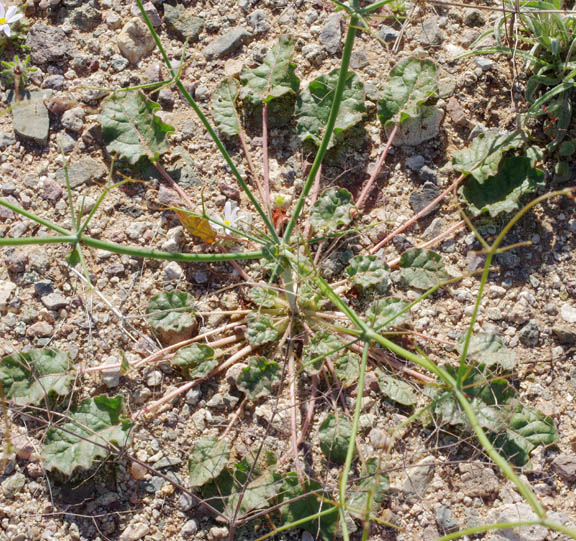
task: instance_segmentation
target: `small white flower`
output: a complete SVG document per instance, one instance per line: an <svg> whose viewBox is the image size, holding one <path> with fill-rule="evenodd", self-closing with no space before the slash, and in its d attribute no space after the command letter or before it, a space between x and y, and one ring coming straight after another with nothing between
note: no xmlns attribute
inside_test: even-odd
<svg viewBox="0 0 576 541"><path fill-rule="evenodd" d="M243 215L239 211L237 204L233 201L227 200L224 206L223 216L215 218L218 223L211 223L212 228L219 232L223 230L226 232L231 231L231 228L236 229L238 228L238 223L243 219Z"/></svg>
<svg viewBox="0 0 576 541"><path fill-rule="evenodd" d="M14 6L10 6L7 10L0 0L0 32L4 32L7 37L11 37L11 30L10 25L15 23L21 19L24 15L18 12L18 8Z"/></svg>

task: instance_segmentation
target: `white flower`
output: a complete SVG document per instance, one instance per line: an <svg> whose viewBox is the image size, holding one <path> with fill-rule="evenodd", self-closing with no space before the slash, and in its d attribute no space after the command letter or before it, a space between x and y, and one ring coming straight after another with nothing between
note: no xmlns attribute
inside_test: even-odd
<svg viewBox="0 0 576 541"><path fill-rule="evenodd" d="M211 223L212 228L217 231L222 231L229 232L231 228L236 229L238 228L238 223L243 219L243 215L239 211L238 205L234 201L227 200L224 206L223 216L216 218L217 223Z"/></svg>
<svg viewBox="0 0 576 541"><path fill-rule="evenodd" d="M9 6L8 11L0 0L0 32L4 32L6 36L11 37L11 30L10 25L20 20L24 15L18 12L18 8L14 6Z"/></svg>

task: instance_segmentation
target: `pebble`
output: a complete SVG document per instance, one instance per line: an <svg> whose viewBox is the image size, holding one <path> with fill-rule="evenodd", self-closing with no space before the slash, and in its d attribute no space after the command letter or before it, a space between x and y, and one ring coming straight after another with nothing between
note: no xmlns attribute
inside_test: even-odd
<svg viewBox="0 0 576 541"><path fill-rule="evenodd" d="M415 496L419 498L423 498L434 474L435 464L435 460L433 456L429 456L414 465L407 468L406 471L406 479L401 489L408 495Z"/></svg>
<svg viewBox="0 0 576 541"><path fill-rule="evenodd" d="M68 167L68 179L72 188L78 187L88 182L101 179L107 175L107 170L103 163L92 158L86 157L72 162ZM65 169L63 168L56 173L57 180L64 186L66 185L66 176Z"/></svg>
<svg viewBox="0 0 576 541"><path fill-rule="evenodd" d="M128 59L123 56L119 54L113 54L110 60L110 65L112 72L117 73L121 72L128 67L130 63Z"/></svg>
<svg viewBox="0 0 576 541"><path fill-rule="evenodd" d="M119 538L119 541L137 541L143 538L150 532L150 528L147 524L141 523L135 523L129 525L122 533Z"/></svg>
<svg viewBox="0 0 576 541"><path fill-rule="evenodd" d="M66 129L72 132L77 133L81 132L84 125L85 112L82 107L73 107L62 114L61 120L62 126Z"/></svg>
<svg viewBox="0 0 576 541"><path fill-rule="evenodd" d="M194 519L190 519L185 523L180 532L181 536L185 538L191 537L195 535L199 530L199 526L198 521Z"/></svg>
<svg viewBox="0 0 576 541"><path fill-rule="evenodd" d="M420 190L414 191L410 194L410 205L415 213L419 213L435 199L437 198L440 192L437 186L431 182L425 182ZM437 210L438 206L437 204L425 214L427 215Z"/></svg>
<svg viewBox="0 0 576 541"><path fill-rule="evenodd" d="M381 26L378 32L378 37L384 41L388 43L395 42L399 35L399 31L390 26L386 25L381 25Z"/></svg>
<svg viewBox="0 0 576 541"><path fill-rule="evenodd" d="M16 273L20 273L24 272L29 261L29 257L26 253L18 251L11 251L13 252L8 252L4 260L7 268L11 272Z"/></svg>
<svg viewBox="0 0 576 541"><path fill-rule="evenodd" d="M200 400L202 397L202 393L200 389L195 387L191 389L186 393L185 398L186 403L192 406L197 405Z"/></svg>
<svg viewBox="0 0 576 541"><path fill-rule="evenodd" d="M451 533L457 531L460 527L454 518L449 507L441 506L435 510L435 516L436 522L441 531L445 533Z"/></svg>
<svg viewBox="0 0 576 541"><path fill-rule="evenodd" d="M559 455L554 459L552 463L552 467L553 471L559 475L564 480L569 483L576 481L576 456L572 455Z"/></svg>
<svg viewBox="0 0 576 541"><path fill-rule="evenodd" d="M485 57L480 56L475 58L475 62L478 67L483 71L487 71L491 70L494 66L494 62L491 60Z"/></svg>
<svg viewBox="0 0 576 541"><path fill-rule="evenodd" d="M416 38L416 39L421 45L429 47L437 47L441 45L444 39L444 35L442 31L439 27L439 16L433 16L424 19L420 25L416 25L414 29L408 33Z"/></svg>
<svg viewBox="0 0 576 541"><path fill-rule="evenodd" d="M17 472L12 475L4 480L1 484L2 491L6 498L10 499L14 499L17 494L23 489L26 483L26 479L25 475L19 472Z"/></svg>
<svg viewBox="0 0 576 541"><path fill-rule="evenodd" d="M177 37L183 41L187 39L190 42L197 41L204 26L204 22L202 18L194 16L192 10L181 5L173 6L169 4L164 4L164 18L167 27L175 33Z"/></svg>
<svg viewBox="0 0 576 541"><path fill-rule="evenodd" d="M326 52L331 55L335 55L342 49L342 17L340 13L334 13L327 17L319 37L319 41Z"/></svg>
<svg viewBox="0 0 576 541"><path fill-rule="evenodd" d="M4 311L7 310L10 301L12 296L15 292L17 288L16 284L10 281L6 280L0 280L0 311Z"/></svg>
<svg viewBox="0 0 576 541"><path fill-rule="evenodd" d="M249 14L246 18L246 22L254 34L263 34L269 31L270 26L266 19L266 13L264 10L258 9Z"/></svg>
<svg viewBox="0 0 576 541"><path fill-rule="evenodd" d="M16 143L16 139L13 133L1 133L0 136L0 150L3 150L12 145Z"/></svg>
<svg viewBox="0 0 576 541"><path fill-rule="evenodd" d="M100 371L100 375L102 383L108 388L114 388L118 386L120 382L121 373L121 369L117 367L112 368L106 368Z"/></svg>
<svg viewBox="0 0 576 541"><path fill-rule="evenodd" d="M48 141L50 122L48 110L44 102L47 96L46 91L36 90L26 91L26 94L17 102L12 101L12 111L14 132L19 136L25 139L42 146L46 145Z"/></svg>
<svg viewBox="0 0 576 541"><path fill-rule="evenodd" d="M154 387L158 386L162 383L163 379L163 375L161 371L157 370L154 370L148 374L146 378L146 385L150 387Z"/></svg>
<svg viewBox="0 0 576 541"><path fill-rule="evenodd" d="M76 141L72 136L65 131L62 131L57 136L57 145L60 150L65 154L69 154L75 147Z"/></svg>
<svg viewBox="0 0 576 541"><path fill-rule="evenodd" d="M500 485L499 479L491 468L480 463L471 462L460 464L459 468L461 483L461 492L467 496L474 498L475 497L487 498L498 492Z"/></svg>
<svg viewBox="0 0 576 541"><path fill-rule="evenodd" d="M530 321L519 331L518 335L520 343L526 347L536 347L540 340L540 330L538 324L534 321Z"/></svg>
<svg viewBox="0 0 576 541"><path fill-rule="evenodd" d="M146 14L150 20L152 26L156 28L162 25L162 21L158 12L156 8L153 3L149 1L150 2L143 3L143 7ZM141 17L141 13L139 8L137 5L133 5L133 9L132 13L136 16Z"/></svg>
<svg viewBox="0 0 576 541"><path fill-rule="evenodd" d="M133 65L137 65L140 60L152 51L155 47L155 43L152 35L143 21L138 18L133 18L124 25L117 38L117 44L122 55Z"/></svg>
<svg viewBox="0 0 576 541"><path fill-rule="evenodd" d="M392 441L388 434L384 430L377 428L373 428L369 434L369 438L371 443L374 448L379 449L388 449Z"/></svg>
<svg viewBox="0 0 576 541"><path fill-rule="evenodd" d="M49 63L58 63L68 58L71 58L74 48L67 38L65 33L61 28L41 23L35 23L29 30L26 39L26 44L29 49L29 53L33 64L42 65Z"/></svg>
<svg viewBox="0 0 576 541"><path fill-rule="evenodd" d="M54 330L53 326L49 323L44 321L39 321L27 328L26 334L28 337L33 338L47 337L52 336Z"/></svg>
<svg viewBox="0 0 576 541"><path fill-rule="evenodd" d="M228 536L229 535L229 531L227 527L225 526L215 526L210 529L208 533L208 539L213 540L218 539L222 539Z"/></svg>
<svg viewBox="0 0 576 541"><path fill-rule="evenodd" d="M503 505L492 510L488 523L501 523L510 522L533 521L538 518L527 503L511 503ZM547 529L541 526L526 526L510 529L503 529L495 530L495 533L504 537L504 539L518 541L545 541L547 537Z"/></svg>
<svg viewBox="0 0 576 541"><path fill-rule="evenodd" d="M561 306L560 313L562 319L568 323L576 323L576 308L568 303L566 303Z"/></svg>
<svg viewBox="0 0 576 541"><path fill-rule="evenodd" d="M52 280L41 280L34 283L35 292L38 297L42 297L51 293L54 291L53 284Z"/></svg>
<svg viewBox="0 0 576 541"><path fill-rule="evenodd" d="M183 279L185 277L185 273L183 269L180 264L175 261L167 263L165 267L163 272L164 280L169 281L175 281Z"/></svg>
<svg viewBox="0 0 576 541"><path fill-rule="evenodd" d="M60 293L55 292L44 296L41 299L42 304L49 310L59 310L68 306L68 300Z"/></svg>
<svg viewBox="0 0 576 541"><path fill-rule="evenodd" d="M251 35L242 27L234 27L223 35L209 43L204 50L204 55L207 60L212 60L222 58L231 54L237 51L247 42Z"/></svg>
<svg viewBox="0 0 576 541"><path fill-rule="evenodd" d="M191 510L194 504L194 500L190 495L183 493L181 494L180 494L178 498L177 505L178 509L183 512L186 512Z"/></svg>
<svg viewBox="0 0 576 541"><path fill-rule="evenodd" d="M576 329L568 325L557 324L552 327L552 332L553 336L557 339L559 343L563 344L570 345L576 344Z"/></svg>
<svg viewBox="0 0 576 541"><path fill-rule="evenodd" d="M170 110L174 107L175 101L174 93L168 88L164 88L159 91L158 97L158 102L162 107L162 108L166 110Z"/></svg>
<svg viewBox="0 0 576 541"><path fill-rule="evenodd" d="M120 15L114 11L110 11L106 16L105 21L106 25L112 30L116 30L122 28L122 19Z"/></svg>

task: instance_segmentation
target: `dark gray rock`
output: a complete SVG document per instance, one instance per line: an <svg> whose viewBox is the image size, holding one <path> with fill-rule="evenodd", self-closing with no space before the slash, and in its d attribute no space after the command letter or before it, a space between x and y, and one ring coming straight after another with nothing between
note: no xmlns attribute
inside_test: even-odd
<svg viewBox="0 0 576 541"><path fill-rule="evenodd" d="M415 156L411 156L406 159L406 165L412 170L417 172L418 171L424 166L426 162L424 157L421 155L413 155Z"/></svg>
<svg viewBox="0 0 576 541"><path fill-rule="evenodd" d="M470 27L479 26L483 26L486 21L484 14L481 10L473 9L466 9L464 13L464 24Z"/></svg>
<svg viewBox="0 0 576 541"><path fill-rule="evenodd" d="M69 154L74 148L76 141L71 135L64 131L65 132L60 132L57 136L57 144L59 149L65 154Z"/></svg>
<svg viewBox="0 0 576 541"><path fill-rule="evenodd" d="M61 75L51 75L46 77L43 82L43 87L49 89L56 90L54 91L59 91L63 89L65 85L65 78Z"/></svg>
<svg viewBox="0 0 576 541"><path fill-rule="evenodd" d="M382 25L378 33L378 37L384 41L390 43L395 42L399 35L399 31L387 25Z"/></svg>
<svg viewBox="0 0 576 541"><path fill-rule="evenodd" d="M456 531L460 528L458 524L454 518L450 509L450 508L443 506L437 508L435 512L435 516L436 522L440 530L445 533L451 533Z"/></svg>
<svg viewBox="0 0 576 541"><path fill-rule="evenodd" d="M33 64L43 65L49 63L57 63L68 59L72 57L74 49L61 28L40 23L36 23L29 30L26 41L26 45L30 48L29 52Z"/></svg>
<svg viewBox="0 0 576 541"><path fill-rule="evenodd" d="M106 168L102 163L91 158L83 158L70 164L68 168L68 176L71 187L74 188L94 180L100 179L106 176L107 172ZM65 171L63 167L57 173L57 178L63 186L66 182Z"/></svg>
<svg viewBox="0 0 576 541"><path fill-rule="evenodd" d="M563 479L567 482L571 483L576 481L576 456L572 455L559 455L554 459L552 463L552 467L553 471L559 475Z"/></svg>
<svg viewBox="0 0 576 541"><path fill-rule="evenodd" d="M553 336L557 339L559 343L567 345L572 345L576 344L576 328L573 326L561 324L557 324L552 327L552 332Z"/></svg>
<svg viewBox="0 0 576 541"><path fill-rule="evenodd" d="M421 189L411 193L410 198L410 204L414 212L418 213L430 204L433 200L437 198L440 193L439 188L431 182L426 182ZM437 209L437 205L426 213L429 214Z"/></svg>
<svg viewBox="0 0 576 541"><path fill-rule="evenodd" d="M156 8L152 2L147 2L143 4L144 10L154 28L161 26L162 22L161 18ZM142 16L139 7L134 3L132 10L133 15L138 16Z"/></svg>
<svg viewBox="0 0 576 541"><path fill-rule="evenodd" d="M95 29L102 21L101 10L95 7L93 2L88 2L71 11L69 18L71 23L82 32L89 32Z"/></svg>
<svg viewBox="0 0 576 541"><path fill-rule="evenodd" d="M319 37L319 41L326 52L331 55L337 54L342 49L342 19L341 14L337 13L328 16Z"/></svg>
<svg viewBox="0 0 576 541"><path fill-rule="evenodd" d="M35 291L38 297L43 297L50 294L54 291L53 284L52 280L41 280L34 283Z"/></svg>
<svg viewBox="0 0 576 541"><path fill-rule="evenodd" d="M250 35L243 27L235 27L230 30L220 37L212 41L204 50L204 55L207 60L212 60L222 58L231 54L237 51L249 40Z"/></svg>
<svg viewBox="0 0 576 541"><path fill-rule="evenodd" d="M202 31L204 26L204 22L201 18L194 16L192 10L180 5L172 6L169 4L164 4L164 19L168 28L174 32L182 41L187 39L191 42L197 41L199 36Z"/></svg>
<svg viewBox="0 0 576 541"><path fill-rule="evenodd" d="M175 102L175 97L173 92L168 88L164 88L159 91L158 98L158 102L163 108L167 110L171 110L174 106Z"/></svg>
<svg viewBox="0 0 576 541"><path fill-rule="evenodd" d="M9 271L15 273L21 273L25 271L29 261L29 258L27 254L23 252L14 250L7 250L5 259L4 260L6 266Z"/></svg>
<svg viewBox="0 0 576 541"><path fill-rule="evenodd" d="M114 73L118 73L122 71L128 67L129 63L128 59L123 56L119 54L113 54L110 60L110 65L111 69Z"/></svg>
<svg viewBox="0 0 576 541"><path fill-rule="evenodd" d="M413 29L412 34L421 45L429 47L437 47L441 45L444 39L444 35L438 24L439 20L439 16L433 16L425 19L424 20L421 25L418 25Z"/></svg>
<svg viewBox="0 0 576 541"><path fill-rule="evenodd" d="M16 143L16 139L13 133L1 133L0 136L0 150L3 150L12 145Z"/></svg>
<svg viewBox="0 0 576 541"><path fill-rule="evenodd" d="M519 332L518 334L520 342L526 347L534 347L538 345L540 337L540 330L538 324L534 321L529 321Z"/></svg>
<svg viewBox="0 0 576 541"><path fill-rule="evenodd" d="M267 32L270 28L270 26L266 19L266 13L264 10L258 9L249 14L246 18L246 22L254 34L263 34Z"/></svg>
<svg viewBox="0 0 576 541"><path fill-rule="evenodd" d="M11 101L12 107L13 125L15 133L22 138L43 146L47 145L50 125L49 113L44 101L48 96L47 91L32 90L23 93L18 101L15 100L13 94Z"/></svg>

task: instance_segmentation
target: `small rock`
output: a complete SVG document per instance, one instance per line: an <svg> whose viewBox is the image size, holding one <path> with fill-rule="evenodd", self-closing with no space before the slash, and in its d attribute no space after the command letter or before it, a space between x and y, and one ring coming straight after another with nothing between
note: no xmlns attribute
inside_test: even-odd
<svg viewBox="0 0 576 541"><path fill-rule="evenodd" d="M162 107L163 109L170 110L174 107L175 100L174 93L168 88L164 88L159 91L158 97L158 102Z"/></svg>
<svg viewBox="0 0 576 541"><path fill-rule="evenodd" d="M163 379L163 376L161 371L157 370L154 370L150 372L146 378L146 385L150 387L154 387L158 386L162 383Z"/></svg>
<svg viewBox="0 0 576 541"><path fill-rule="evenodd" d="M35 292L38 297L42 297L51 293L54 291L53 284L52 280L42 280L34 283Z"/></svg>
<svg viewBox="0 0 576 541"><path fill-rule="evenodd" d="M12 145L16 143L16 139L13 133L1 133L0 136L0 150L3 150Z"/></svg>
<svg viewBox="0 0 576 541"><path fill-rule="evenodd" d="M57 145L60 150L65 154L69 154L74 148L76 141L71 135L64 131L65 132L60 132L57 136Z"/></svg>
<svg viewBox="0 0 576 541"><path fill-rule="evenodd" d="M440 192L438 187L433 182L425 182L421 189L417 191L413 191L410 196L410 204L414 212L418 213L430 204L433 200L437 198ZM429 214L437 209L437 205L429 211L425 214Z"/></svg>
<svg viewBox="0 0 576 541"><path fill-rule="evenodd" d="M571 345L576 344L576 329L567 325L557 324L552 327L552 333L559 343L567 345Z"/></svg>
<svg viewBox="0 0 576 541"><path fill-rule="evenodd" d="M26 481L25 475L19 472L17 472L12 475L4 480L1 485L4 494L6 498L10 499L14 499L17 494L24 488Z"/></svg>
<svg viewBox="0 0 576 541"><path fill-rule="evenodd" d="M121 372L120 368L115 367L113 368L104 368L100 373L102 382L106 387L110 388L114 388L118 386L120 382Z"/></svg>
<svg viewBox="0 0 576 541"><path fill-rule="evenodd" d="M562 305L560 312L562 319L568 323L576 323L576 308L569 304L566 303Z"/></svg>
<svg viewBox="0 0 576 541"><path fill-rule="evenodd" d="M490 514L489 523L502 523L511 522L534 521L538 519L537 515L533 512L529 505L524 503L514 503L503 505L493 510ZM545 541L547 537L547 529L541 526L535 525L533 526L525 526L513 528L500 529L493 531L505 540L514 541Z"/></svg>
<svg viewBox="0 0 576 541"><path fill-rule="evenodd" d="M44 103L47 91L31 90L22 94L19 101L11 100L14 132L22 138L43 146L47 145L49 133L50 121L48 110Z"/></svg>
<svg viewBox="0 0 576 541"><path fill-rule="evenodd" d="M460 527L454 518L449 507L441 506L435 510L435 516L436 522L440 530L445 533L451 533L457 531Z"/></svg>
<svg viewBox="0 0 576 541"><path fill-rule="evenodd" d="M48 337L52 336L54 330L53 326L49 323L44 321L39 321L27 328L26 334L28 337L33 338Z"/></svg>
<svg viewBox="0 0 576 541"><path fill-rule="evenodd" d="M174 32L182 41L187 40L191 42L197 41L203 29L204 23L203 19L194 16L192 10L180 5L172 6L169 4L164 4L164 19L168 28Z"/></svg>
<svg viewBox="0 0 576 541"><path fill-rule="evenodd" d="M212 60L222 58L235 52L242 47L243 44L247 42L251 35L242 27L235 27L230 30L220 37L212 41L204 50L204 55L207 60Z"/></svg>
<svg viewBox="0 0 576 541"><path fill-rule="evenodd" d="M162 22L159 14L156 8L152 2L147 2L143 4L144 11L150 20L153 27L157 28L157 27L161 26ZM134 4L132 13L136 16L140 17L141 13L139 7Z"/></svg>
<svg viewBox="0 0 576 541"><path fill-rule="evenodd" d="M554 459L552 463L552 467L553 471L559 475L563 479L567 482L571 483L576 481L576 456L570 455L559 455Z"/></svg>
<svg viewBox="0 0 576 541"><path fill-rule="evenodd" d="M185 538L192 537L198 532L199 528L198 522L194 519L190 519L185 523L180 532L181 536Z"/></svg>
<svg viewBox="0 0 576 541"><path fill-rule="evenodd" d="M167 264L164 269L164 279L167 281L175 281L183 279L185 277L185 273L182 267L176 261L172 261Z"/></svg>
<svg viewBox="0 0 576 541"><path fill-rule="evenodd" d="M128 67L130 63L128 59L123 56L119 54L113 54L110 60L110 65L112 72L117 73L121 72Z"/></svg>
<svg viewBox="0 0 576 541"><path fill-rule="evenodd" d="M483 498L490 497L499 490L500 486L498 478L491 468L480 463L462 463L459 467L461 478L461 489L463 494L470 497L479 497Z"/></svg>
<svg viewBox="0 0 576 541"><path fill-rule="evenodd" d="M329 16L328 16L320 34L319 41L326 52L331 55L334 55L338 53L342 47L342 17L340 13L335 13Z"/></svg>
<svg viewBox="0 0 576 541"><path fill-rule="evenodd" d="M441 45L444 39L444 34L440 29L438 24L439 20L438 16L427 17L420 25L409 33L414 36L421 45L429 47L437 47Z"/></svg>
<svg viewBox="0 0 576 541"><path fill-rule="evenodd" d="M0 280L0 311L4 311L8 308L10 300L17 288L16 284L12 283L11 281L5 280Z"/></svg>
<svg viewBox="0 0 576 541"><path fill-rule="evenodd" d="M406 159L406 165L412 170L417 172L418 171L425 165L425 158L421 155L413 155L415 156L411 156Z"/></svg>
<svg viewBox="0 0 576 541"><path fill-rule="evenodd" d="M178 457L174 456L170 456L168 457L164 457L153 464L153 468L157 470L172 467L178 466L178 465L182 464L182 460Z"/></svg>
<svg viewBox="0 0 576 541"><path fill-rule="evenodd" d="M302 54L306 60L308 60L311 64L315 66L319 66L326 58L326 51L320 46L314 43L309 43L302 48Z"/></svg>
<svg viewBox="0 0 576 541"><path fill-rule="evenodd" d="M29 48L32 64L41 65L49 63L58 63L71 57L74 50L65 33L61 28L40 23L36 23L29 29L26 40L26 44Z"/></svg>
<svg viewBox="0 0 576 541"><path fill-rule="evenodd" d="M86 157L72 162L68 167L68 177L71 187L75 188L88 182L100 179L107 175L107 169L101 162L92 158ZM62 167L56 174L57 179L62 185L66 184L65 170Z"/></svg>
<svg viewBox="0 0 576 541"><path fill-rule="evenodd" d="M413 466L407 468L406 473L406 479L401 489L407 494L423 498L430 483L434 475L435 461L434 457L430 456L424 459Z"/></svg>
<svg viewBox="0 0 576 541"><path fill-rule="evenodd" d="M26 253L18 251L12 251L8 252L4 260L7 268L10 272L17 273L21 273L25 271L29 261L29 257Z"/></svg>
<svg viewBox="0 0 576 541"><path fill-rule="evenodd" d="M469 121L466 113L463 108L460 104L457 98L452 97L447 101L446 110L448 115L457 127L465 128L469 126Z"/></svg>
<svg viewBox="0 0 576 541"><path fill-rule="evenodd" d="M360 50L356 50L352 52L350 63L350 66L354 69L360 69L366 67L369 63L368 57L364 51Z"/></svg>
<svg viewBox="0 0 576 541"><path fill-rule="evenodd" d="M387 25L382 25L378 33L378 37L384 41L388 43L395 42L399 35L399 31Z"/></svg>
<svg viewBox="0 0 576 541"><path fill-rule="evenodd" d="M90 2L86 2L86 3L73 10L70 14L70 22L82 32L88 32L92 31L101 23L102 19L101 12Z"/></svg>
<svg viewBox="0 0 576 541"><path fill-rule="evenodd" d="M246 22L251 29L253 33L258 34L263 34L267 32L270 28L270 26L266 20L266 13L264 10L258 9L249 14L246 18Z"/></svg>
<svg viewBox="0 0 576 541"><path fill-rule="evenodd" d="M147 524L141 523L136 523L134 524L130 524L122 533L119 538L119 541L138 541L144 537L150 532L150 528Z"/></svg>
<svg viewBox="0 0 576 541"><path fill-rule="evenodd" d="M169 207L176 207L181 206L181 200L179 194L174 190L168 187L163 184L161 184L159 189L157 198L160 203Z"/></svg>
<svg viewBox="0 0 576 541"><path fill-rule="evenodd" d="M202 391L198 388L194 387L187 392L185 398L186 403L192 406L197 405L200 400L202 396Z"/></svg>
<svg viewBox="0 0 576 541"><path fill-rule="evenodd" d="M60 293L55 292L44 296L41 299L41 301L47 309L52 310L59 310L68 306L68 300Z"/></svg>
<svg viewBox="0 0 576 541"><path fill-rule="evenodd" d="M117 44L123 56L126 57L131 64L137 65L140 60L155 48L155 43L153 37L145 23L138 18L133 18L124 25L117 38Z"/></svg>
<svg viewBox="0 0 576 541"><path fill-rule="evenodd" d="M392 441L388 434L383 429L373 428L369 434L369 438L371 443L374 448L379 449L388 449Z"/></svg>
<svg viewBox="0 0 576 541"><path fill-rule="evenodd" d="M35 449L33 442L24 434L19 434L11 437L11 444L15 451L16 455L20 458L24 460L29 460L33 453Z"/></svg>
<svg viewBox="0 0 576 541"><path fill-rule="evenodd" d="M116 30L122 27L122 19L120 15L114 11L110 11L106 16L105 21L106 25L112 30Z"/></svg>
<svg viewBox="0 0 576 541"><path fill-rule="evenodd" d="M178 496L177 506L180 511L186 512L191 510L194 504L194 500L190 495L183 493Z"/></svg>
<svg viewBox="0 0 576 541"><path fill-rule="evenodd" d="M82 107L75 107L64 112L61 118L61 122L63 127L75 133L81 132L84 124L85 112Z"/></svg>
<svg viewBox="0 0 576 541"><path fill-rule="evenodd" d="M225 526L215 526L210 529L208 533L208 539L211 540L222 539L228 536L229 535L229 531L227 527Z"/></svg>
<svg viewBox="0 0 576 541"><path fill-rule="evenodd" d="M540 332L539 326L533 321L529 321L519 332L518 334L520 342L526 347L533 347L537 346L539 342Z"/></svg>
<svg viewBox="0 0 576 541"><path fill-rule="evenodd" d="M488 58L479 56L475 58L475 62L478 67L482 69L482 71L488 71L492 69L494 65L494 62Z"/></svg>
<svg viewBox="0 0 576 541"><path fill-rule="evenodd" d="M482 26L485 24L486 20L482 11L474 9L465 9L463 23L470 27L478 26Z"/></svg>
<svg viewBox="0 0 576 541"><path fill-rule="evenodd" d="M431 240L435 238L441 234L446 228L446 224L443 219L438 217L433 220L423 233L424 240Z"/></svg>

